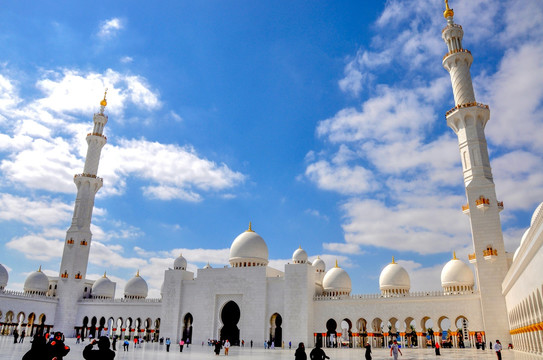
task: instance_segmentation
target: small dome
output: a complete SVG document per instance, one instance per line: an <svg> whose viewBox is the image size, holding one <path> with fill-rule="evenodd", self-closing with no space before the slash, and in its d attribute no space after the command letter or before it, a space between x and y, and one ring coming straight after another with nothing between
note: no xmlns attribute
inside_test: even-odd
<svg viewBox="0 0 543 360"><path fill-rule="evenodd" d="M519 246L514 253L513 258L513 262L515 261L518 255L520 248L520 246Z"/></svg>
<svg viewBox="0 0 543 360"><path fill-rule="evenodd" d="M324 273L326 268L326 266L323 260L318 257L313 261L312 265L318 273Z"/></svg>
<svg viewBox="0 0 543 360"><path fill-rule="evenodd" d="M125 298L140 299L146 298L148 293L148 286L145 280L140 276L138 271L136 275L125 284L124 294Z"/></svg>
<svg viewBox="0 0 543 360"><path fill-rule="evenodd" d="M325 294L330 295L346 295L350 294L352 288L351 284L351 280L349 276L346 271L341 268L337 266L337 260L336 262L336 266L328 271L325 275L323 279L323 287Z"/></svg>
<svg viewBox="0 0 543 360"><path fill-rule="evenodd" d="M468 291L473 290L474 282L474 274L468 265L464 262L456 258L455 253L452 258L443 268L441 274L441 284L446 293L461 291Z"/></svg>
<svg viewBox="0 0 543 360"><path fill-rule="evenodd" d="M408 293L410 289L410 279L408 274L406 270L400 265L394 262L394 256L392 262L385 267L382 271L380 275L379 282L380 289L383 295L396 295Z"/></svg>
<svg viewBox="0 0 543 360"><path fill-rule="evenodd" d="M521 239L520 245L522 245L526 239L529 233L530 229L529 227L524 233Z"/></svg>
<svg viewBox="0 0 543 360"><path fill-rule="evenodd" d="M531 222L530 226L533 226L535 222L535 221L538 216L543 210L543 202L541 203L540 203L534 212L531 219Z"/></svg>
<svg viewBox="0 0 543 360"><path fill-rule="evenodd" d="M205 269L211 269L212 267L209 262L202 268Z"/></svg>
<svg viewBox="0 0 543 360"><path fill-rule="evenodd" d="M106 275L105 272L103 276L95 281L92 287L92 291L91 293L93 298L107 298L109 299L114 298L115 292L115 283L110 280Z"/></svg>
<svg viewBox="0 0 543 360"><path fill-rule="evenodd" d="M175 259L174 264L174 269L177 270L187 270L187 260L180 254L178 258Z"/></svg>
<svg viewBox="0 0 543 360"><path fill-rule="evenodd" d="M43 295L47 293L49 286L49 280L47 276L41 270L41 265L38 270L29 274L25 281L24 286L24 292L29 293Z"/></svg>
<svg viewBox="0 0 543 360"><path fill-rule="evenodd" d="M307 263L308 257L308 256L305 250L302 249L301 246L296 250L295 250L293 254L292 259L295 264L300 264Z"/></svg>
<svg viewBox="0 0 543 360"><path fill-rule="evenodd" d="M268 249L266 244L262 237L253 231L250 223L249 229L237 236L233 242L230 249L230 257L229 261L232 267L260 266L266 266L268 263Z"/></svg>
<svg viewBox="0 0 543 360"><path fill-rule="evenodd" d="M1 264L0 265L0 290L4 289L7 285L9 279L9 275L6 268Z"/></svg>

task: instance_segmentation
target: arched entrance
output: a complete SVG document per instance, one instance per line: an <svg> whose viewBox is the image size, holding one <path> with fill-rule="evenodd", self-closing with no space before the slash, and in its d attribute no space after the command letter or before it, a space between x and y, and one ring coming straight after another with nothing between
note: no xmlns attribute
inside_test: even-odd
<svg viewBox="0 0 543 360"><path fill-rule="evenodd" d="M329 347L337 347L337 331L336 333L337 324L335 320L333 319L329 319L326 324L327 331L326 336L326 346Z"/></svg>
<svg viewBox="0 0 543 360"><path fill-rule="evenodd" d="M183 329L183 334L182 336L184 341L189 344L192 344L192 331L193 317L191 313L187 313L184 318L183 323L184 324Z"/></svg>
<svg viewBox="0 0 543 360"><path fill-rule="evenodd" d="M223 326L220 331L220 341L227 340L233 345L239 345L239 328L237 327L240 317L240 308L234 301L230 301L225 304L221 312L221 319Z"/></svg>
<svg viewBox="0 0 543 360"><path fill-rule="evenodd" d="M275 347L281 347L282 345L282 327L281 329L282 322L282 318L278 313L274 313L271 318L270 321L270 341L274 342Z"/></svg>

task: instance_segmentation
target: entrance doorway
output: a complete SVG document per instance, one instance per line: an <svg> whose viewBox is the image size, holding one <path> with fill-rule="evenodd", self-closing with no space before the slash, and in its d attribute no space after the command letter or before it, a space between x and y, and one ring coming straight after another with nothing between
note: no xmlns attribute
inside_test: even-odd
<svg viewBox="0 0 543 360"><path fill-rule="evenodd" d="M188 344L192 344L192 330L193 318L191 314L192 313L187 313L184 318L183 323L183 334L182 336L184 341Z"/></svg>
<svg viewBox="0 0 543 360"><path fill-rule="evenodd" d="M274 344L276 348L282 346L282 327L281 329L282 322L282 318L279 313L274 313L271 318L270 321L270 339Z"/></svg>
<svg viewBox="0 0 543 360"><path fill-rule="evenodd" d="M221 312L221 319L223 326L220 331L220 341L227 340L233 345L239 345L240 340L239 337L239 328L237 327L240 317L240 308L234 301L230 301L225 304Z"/></svg>

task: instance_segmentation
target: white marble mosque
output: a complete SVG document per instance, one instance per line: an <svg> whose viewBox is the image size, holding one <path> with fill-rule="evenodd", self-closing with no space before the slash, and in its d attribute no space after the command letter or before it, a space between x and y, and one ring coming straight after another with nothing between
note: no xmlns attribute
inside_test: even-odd
<svg viewBox="0 0 543 360"><path fill-rule="evenodd" d="M467 200L462 210L470 219L473 242L473 253L468 260L475 265L475 275L468 264L454 255L441 271L442 291L410 292L410 274L394 260L383 268L379 280L380 294L352 295L350 275L337 264L326 264L319 257L311 263L304 249L294 249L292 261L280 270L268 266L268 248L265 240L250 227L233 240L230 249L229 267L213 268L208 265L194 273L187 270L187 260L180 255L165 273L160 299L149 299L147 281L138 273L126 283L123 299L114 298L116 286L105 274L100 279L87 279L86 274L92 237L90 227L95 195L104 183L97 175L101 151L107 140L103 133L108 117L104 112L107 105L105 96L93 118L94 130L87 135L88 151L83 172L74 176L77 191L72 222L67 232L58 277L49 277L39 269L27 276L23 292L7 291L8 273L0 263L0 331L3 336L24 328L29 335L38 331L63 331L67 337L106 334L110 336L184 339L194 343L215 339L229 339L234 345L242 339L262 346L264 340L270 340L278 346L284 342L356 347L367 341L378 347L395 337L405 346L427 347L428 338L451 347L474 346L478 342L499 339L505 344L512 343L517 351L543 355L543 282L540 275L543 268L543 203L537 208L514 256L505 252L499 213L504 207L496 198L484 130L490 115L489 106L476 102L469 70L474 57L462 46L463 28L453 21L454 13L446 1L445 20L442 37L448 48L442 65L450 73L455 105L446 115L447 123L458 136Z"/></svg>

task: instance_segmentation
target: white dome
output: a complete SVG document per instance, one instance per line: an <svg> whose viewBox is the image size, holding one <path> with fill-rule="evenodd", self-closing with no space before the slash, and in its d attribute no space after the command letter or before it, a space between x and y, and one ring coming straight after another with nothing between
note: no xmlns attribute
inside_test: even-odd
<svg viewBox="0 0 543 360"><path fill-rule="evenodd" d="M326 266L323 260L318 257L314 260L312 264L313 267L315 267L316 272L324 272L326 268Z"/></svg>
<svg viewBox="0 0 543 360"><path fill-rule="evenodd" d="M235 267L256 266L266 266L268 263L268 248L263 238L251 229L251 225L249 225L249 229L236 237L231 246L230 251L230 257L229 261L231 265Z"/></svg>
<svg viewBox="0 0 543 360"><path fill-rule="evenodd" d="M514 253L513 258L513 262L515 261L518 255L520 248L520 246L519 246Z"/></svg>
<svg viewBox="0 0 543 360"><path fill-rule="evenodd" d="M540 203L534 212L531 219L531 223L530 226L533 226L537 217L543 210L543 202L541 203Z"/></svg>
<svg viewBox="0 0 543 360"><path fill-rule="evenodd" d="M1 264L0 265L0 289L4 289L7 285L9 277L9 275L6 268Z"/></svg>
<svg viewBox="0 0 543 360"><path fill-rule="evenodd" d="M338 267L336 262L336 267L329 270L325 275L323 279L323 288L325 293L331 295L341 295L345 294L348 295L351 291L352 287L350 278L346 271L339 267Z"/></svg>
<svg viewBox="0 0 543 360"><path fill-rule="evenodd" d="M45 295L48 290L49 286L49 280L47 276L42 272L40 267L38 271L33 272L29 274L25 281L24 286L24 292L38 294Z"/></svg>
<svg viewBox="0 0 543 360"><path fill-rule="evenodd" d="M174 264L174 269L179 270L187 270L187 260L180 254L178 258L175 259Z"/></svg>
<svg viewBox="0 0 543 360"><path fill-rule="evenodd" d="M464 262L458 259L454 256L443 268L441 274L441 283L443 288L445 289L453 287L462 287L473 288L474 282L474 275L472 271L468 265Z"/></svg>
<svg viewBox="0 0 543 360"><path fill-rule="evenodd" d="M202 268L205 269L211 269L212 267L209 262Z"/></svg>
<svg viewBox="0 0 543 360"><path fill-rule="evenodd" d="M138 271L136 275L126 283L124 291L124 296L127 298L146 298L148 293L148 286L145 280L140 276Z"/></svg>
<svg viewBox="0 0 543 360"><path fill-rule="evenodd" d="M306 263L307 263L308 257L308 256L305 250L302 249L301 246L296 250L295 250L293 254L292 259L295 264Z"/></svg>
<svg viewBox="0 0 543 360"><path fill-rule="evenodd" d="M115 292L115 283L110 280L104 272L104 276L100 278L95 281L92 287L92 294L91 292L93 298L110 298L108 299L114 298Z"/></svg>
<svg viewBox="0 0 543 360"><path fill-rule="evenodd" d="M528 228L524 233L521 239L520 245L522 245L526 239L530 230L530 228Z"/></svg>
<svg viewBox="0 0 543 360"><path fill-rule="evenodd" d="M401 294L409 292L410 286L410 279L408 274L406 270L400 265L395 262L393 257L392 263L388 264L382 271L380 275L379 282L380 289L383 294L391 295L392 294Z"/></svg>

